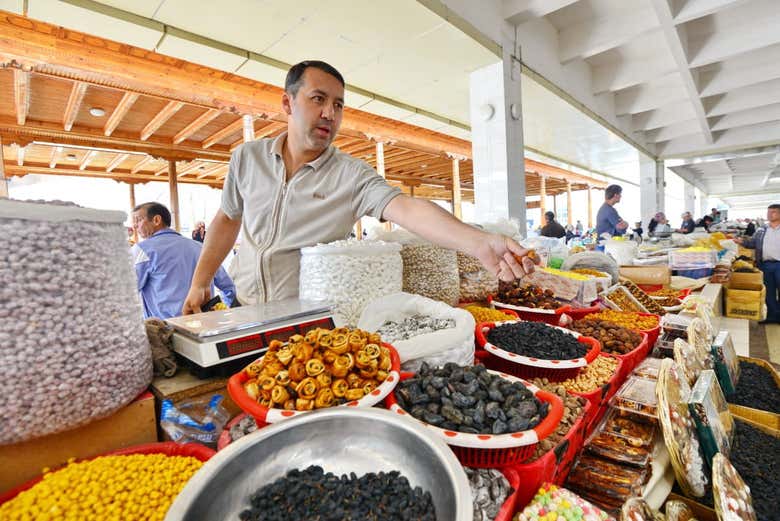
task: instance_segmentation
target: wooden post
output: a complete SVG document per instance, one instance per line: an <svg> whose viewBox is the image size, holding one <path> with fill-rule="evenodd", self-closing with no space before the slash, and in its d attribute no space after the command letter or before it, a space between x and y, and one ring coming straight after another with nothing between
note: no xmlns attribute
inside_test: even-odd
<svg viewBox="0 0 780 521"><path fill-rule="evenodd" d="M546 211L546 198L547 194L546 187L546 176L540 175L540 206L539 206L541 214L540 215L541 219L541 223L544 223L544 215Z"/></svg>
<svg viewBox="0 0 780 521"><path fill-rule="evenodd" d="M168 162L169 166L168 171L169 187L171 207L171 211L173 220L173 226L176 231L179 232L181 227L180 221L179 210L178 187L177 183L176 164L175 160L169 160Z"/></svg>
<svg viewBox="0 0 780 521"><path fill-rule="evenodd" d="M415 196L415 187L414 185L410 185L409 187L410 191L410 195L413 199Z"/></svg>
<svg viewBox="0 0 780 521"><path fill-rule="evenodd" d="M452 158L452 206L453 214L457 219L462 220L462 199L460 178L459 165L459 158Z"/></svg>
<svg viewBox="0 0 780 521"><path fill-rule="evenodd" d="M554 194L553 197L553 212L555 215L556 220L558 218L557 211L557 194Z"/></svg>
<svg viewBox="0 0 780 521"><path fill-rule="evenodd" d="M362 220L358 219L355 224L355 231L356 237L359 241L363 239L363 233Z"/></svg>
<svg viewBox="0 0 780 521"><path fill-rule="evenodd" d="M571 182L567 180L566 184L567 196L567 224L571 225L573 224L572 211L572 197Z"/></svg>
<svg viewBox="0 0 780 521"><path fill-rule="evenodd" d="M591 229L593 226L593 219L592 196L592 186L588 183L587 192L587 196L588 218L588 229Z"/></svg>
<svg viewBox="0 0 780 521"><path fill-rule="evenodd" d="M380 140L376 140L376 169L378 174L384 178L386 178L385 167L384 146L384 142ZM386 221L384 225L386 231L392 231L392 223Z"/></svg>
<svg viewBox="0 0 780 521"><path fill-rule="evenodd" d="M135 195L134 184L128 184L129 190L129 199L130 205L131 221L132 219L132 213L136 205L136 200ZM133 222L132 226L133 230L133 243L138 243L138 238L137 231Z"/></svg>
<svg viewBox="0 0 780 521"><path fill-rule="evenodd" d="M243 139L244 143L254 140L254 119L252 115L248 114L244 114L242 117L243 121Z"/></svg>
<svg viewBox="0 0 780 521"><path fill-rule="evenodd" d="M8 198L9 196L8 181L5 175L4 156L3 148L2 137L0 137L0 198Z"/></svg>

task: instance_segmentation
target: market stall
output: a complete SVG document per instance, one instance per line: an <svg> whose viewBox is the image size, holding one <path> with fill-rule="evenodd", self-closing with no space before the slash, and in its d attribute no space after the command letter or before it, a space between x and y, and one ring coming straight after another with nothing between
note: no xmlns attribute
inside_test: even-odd
<svg viewBox="0 0 780 521"><path fill-rule="evenodd" d="M780 379L770 364L747 357L744 319L721 317L711 298L718 286L689 276L694 269L729 275L728 291L752 281L752 270L719 237L708 237L705 244L666 247L667 264L619 266L614 259L641 260L651 249L613 241L602 245L614 255L596 251L597 243L584 243L579 253L559 244L526 242L542 261L533 274L511 283L500 283L471 260L399 233L377 240L345 241L313 247L302 255L301 295L305 298L169 319L171 356L180 364L178 379L154 378L160 439L173 440L119 451L107 446L90 453L50 454L46 469L4 480L0 517L14 519L48 515L167 519L400 519L477 520L584 519L652 519L660 509L667 520L682 519L691 508L702 519L776 519L777 488L769 477L778 475ZM5 368L42 372L44 389L57 386L59 394L44 391L25 407L9 402L2 409L14 424L3 423L1 450L14 465L17 444L67 440L74 431L119 419L150 384L153 361L140 324L123 315L139 304L131 292L123 292L133 273L112 264L109 252L95 247L95 258L60 253L75 274L89 267L105 274L89 287L113 313L111 322L84 306L71 327L82 335L43 349L35 315L55 322L60 288L38 282L33 259L40 245L9 254L9 259L27 260L26 287L38 314L10 311L19 323L16 350L3 351ZM12 237L25 218L44 239L52 218L119 237L123 232L114 216L66 207L2 202L0 220ZM6 375L2 396L15 396L36 378L13 379ZM77 407L60 407L68 387L79 391L69 398ZM48 424L27 410L56 412ZM112 364L96 363L97 353ZM80 485L68 489L76 474ZM83 370L60 371L66 365Z"/></svg>

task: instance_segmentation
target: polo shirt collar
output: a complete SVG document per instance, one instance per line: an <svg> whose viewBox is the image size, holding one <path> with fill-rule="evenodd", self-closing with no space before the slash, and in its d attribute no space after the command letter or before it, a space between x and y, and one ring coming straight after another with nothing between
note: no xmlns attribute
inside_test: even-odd
<svg viewBox="0 0 780 521"><path fill-rule="evenodd" d="M310 167L315 171L316 171L326 163L334 154L334 148L332 144L319 156L313 160L303 164ZM287 136L287 132L285 131L275 138L271 147L271 153L281 159L283 158L283 146Z"/></svg>
<svg viewBox="0 0 780 521"><path fill-rule="evenodd" d="M170 233L180 235L174 229L170 228L164 228L160 230L159 230L153 234L150 238L156 236Z"/></svg>

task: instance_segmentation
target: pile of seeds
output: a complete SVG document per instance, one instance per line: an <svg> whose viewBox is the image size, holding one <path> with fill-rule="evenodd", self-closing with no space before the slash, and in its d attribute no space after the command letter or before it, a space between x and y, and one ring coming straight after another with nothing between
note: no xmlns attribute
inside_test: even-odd
<svg viewBox="0 0 780 521"><path fill-rule="evenodd" d="M407 340L413 337L455 327L456 323L454 319L440 319L430 316L418 314L406 318L400 322L390 321L386 321L377 331L385 342L392 343L398 341Z"/></svg>
<svg viewBox="0 0 780 521"><path fill-rule="evenodd" d="M459 289L461 301L469 302L486 300L488 296L496 293L498 289L498 278L484 268L479 260L473 257L457 251L457 259L460 284Z"/></svg>
<svg viewBox="0 0 780 521"><path fill-rule="evenodd" d="M517 317L512 315L507 314L500 310L474 305L469 305L462 308L471 313L477 323L484 322L497 322L517 319Z"/></svg>
<svg viewBox="0 0 780 521"><path fill-rule="evenodd" d="M558 329L542 323L532 322L518 322L499 325L489 331L487 338L490 343L503 350L530 357L548 360L568 360L583 357L589 349L587 345L579 342L575 337Z"/></svg>
<svg viewBox="0 0 780 521"><path fill-rule="evenodd" d="M602 344L602 351L614 354L626 354L640 345L642 341L642 336L635 331L604 320L590 319L576 320L570 328L585 336L596 338Z"/></svg>
<svg viewBox="0 0 780 521"><path fill-rule="evenodd" d="M289 520L352 521L393 521L398 520L437 521L431 493L418 487L412 488L408 480L397 471L372 473L357 477L354 472L340 477L317 466L311 466L303 470L294 469L274 482L259 489L250 498L251 507L238 514L241 521L285 521Z"/></svg>
<svg viewBox="0 0 780 521"><path fill-rule="evenodd" d="M527 283L522 283L519 278L512 282L499 281L499 290L496 300L503 303L524 307L544 309L558 309L561 305L554 297L553 291L549 289L545 290L535 285Z"/></svg>
<svg viewBox="0 0 780 521"><path fill-rule="evenodd" d="M464 467L470 483L473 506L473 521L493 521L498 514L504 502L513 491L506 477L498 469L475 469Z"/></svg>
<svg viewBox="0 0 780 521"><path fill-rule="evenodd" d="M413 243L404 245L401 254L403 261L403 292L417 294L455 306L459 300L459 277L456 252L428 243Z"/></svg>
<svg viewBox="0 0 780 521"><path fill-rule="evenodd" d="M759 365L740 360L740 376L734 395L728 397L728 402L739 405L776 413L780 413L780 391L771 373Z"/></svg>
<svg viewBox="0 0 780 521"><path fill-rule="evenodd" d="M564 439L569 433L574 424L583 413L587 401L583 398L574 396L567 392L565 387L559 383L551 382L547 379L537 378L532 381L534 385L559 396L562 400L564 404L564 414L555 432L551 434L537 444L535 453L529 461L534 461L557 446L560 441Z"/></svg>
<svg viewBox="0 0 780 521"><path fill-rule="evenodd" d="M439 368L432 368L425 364L421 365L419 372L411 378L401 381L394 392L399 406L421 421L449 430L474 434L502 434L522 431L536 427L548 413L549 404L538 399L520 382L511 382L486 370L484 366L461 366L449 363Z"/></svg>

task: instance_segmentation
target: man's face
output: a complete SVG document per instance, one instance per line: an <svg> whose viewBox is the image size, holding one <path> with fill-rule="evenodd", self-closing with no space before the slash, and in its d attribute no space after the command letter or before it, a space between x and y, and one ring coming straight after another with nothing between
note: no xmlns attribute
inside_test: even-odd
<svg viewBox="0 0 780 521"><path fill-rule="evenodd" d="M162 223L160 216L156 216L152 219L149 219L145 209L143 207L137 211L133 212L133 225L140 238L145 239L154 234Z"/></svg>
<svg viewBox="0 0 780 521"><path fill-rule="evenodd" d="M288 133L299 141L305 150L324 150L330 145L338 131L343 117L344 95L344 88L335 77L314 67L308 67L302 75L302 84L294 97L287 93L283 94L283 107L288 116Z"/></svg>
<svg viewBox="0 0 780 521"><path fill-rule="evenodd" d="M613 196L611 200L613 205L619 203L621 200L622 196L622 192L619 192Z"/></svg>
<svg viewBox="0 0 780 521"><path fill-rule="evenodd" d="M771 208L767 210L767 220L773 223L775 223L780 222L780 210L776 209L771 209Z"/></svg>

